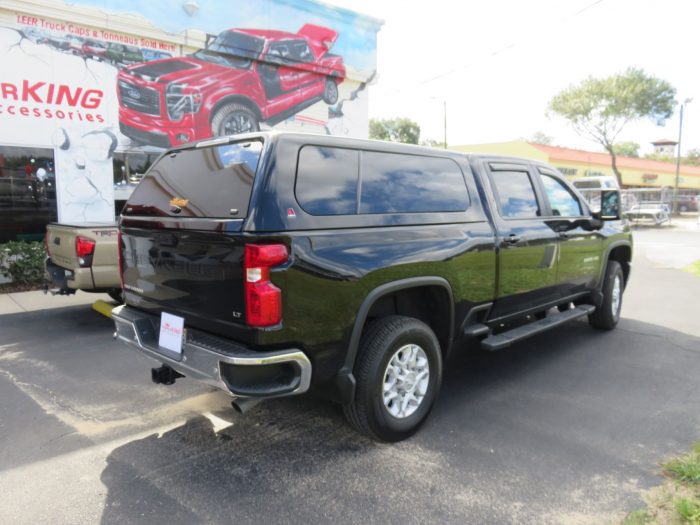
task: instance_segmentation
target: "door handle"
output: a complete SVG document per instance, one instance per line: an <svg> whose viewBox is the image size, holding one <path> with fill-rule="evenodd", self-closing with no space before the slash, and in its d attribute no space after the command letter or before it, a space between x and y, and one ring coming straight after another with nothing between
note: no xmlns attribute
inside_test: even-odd
<svg viewBox="0 0 700 525"><path fill-rule="evenodd" d="M521 239L521 237L517 235L513 234L510 234L510 235L504 238L504 242L508 244L514 244L518 243Z"/></svg>

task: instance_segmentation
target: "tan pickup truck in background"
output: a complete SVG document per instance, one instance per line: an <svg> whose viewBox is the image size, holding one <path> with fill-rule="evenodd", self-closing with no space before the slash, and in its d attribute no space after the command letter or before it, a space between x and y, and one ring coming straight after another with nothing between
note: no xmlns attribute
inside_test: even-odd
<svg viewBox="0 0 700 525"><path fill-rule="evenodd" d="M47 226L46 237L47 258L46 266L53 287L45 285L45 291L54 294L69 295L80 289L86 292L107 293L118 302L122 302L122 294L118 264L118 229L116 224L88 224L76 225L52 223Z"/></svg>

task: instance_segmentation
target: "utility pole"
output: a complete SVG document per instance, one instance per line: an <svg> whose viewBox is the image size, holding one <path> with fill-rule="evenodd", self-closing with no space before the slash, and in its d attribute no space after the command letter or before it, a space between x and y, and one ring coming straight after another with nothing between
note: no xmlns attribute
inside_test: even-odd
<svg viewBox="0 0 700 525"><path fill-rule="evenodd" d="M444 149L447 149L447 103L446 98L444 101L443 99L444 115Z"/></svg>
<svg viewBox="0 0 700 525"><path fill-rule="evenodd" d="M673 215L678 215L678 204L679 179L681 156L681 147L683 123L684 108L686 104L690 103L693 99L687 98L680 104L679 133L678 137L677 154L675 176L675 181L673 197Z"/></svg>

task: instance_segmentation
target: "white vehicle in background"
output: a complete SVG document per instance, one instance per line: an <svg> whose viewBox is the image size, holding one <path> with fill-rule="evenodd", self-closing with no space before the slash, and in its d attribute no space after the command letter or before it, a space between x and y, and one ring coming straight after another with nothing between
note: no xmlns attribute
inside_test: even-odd
<svg viewBox="0 0 700 525"><path fill-rule="evenodd" d="M588 176L590 177L581 178L573 180L572 183L578 190L590 190L613 189L620 189L616 177L612 176Z"/></svg>
<svg viewBox="0 0 700 525"><path fill-rule="evenodd" d="M627 219L633 222L652 222L657 226L670 221L670 210L667 204L662 202L643 202L633 206L624 213Z"/></svg>
<svg viewBox="0 0 700 525"><path fill-rule="evenodd" d="M620 189L615 176L590 176L583 178L575 179L571 181L574 187L578 189L590 205L592 211L600 211L600 191L603 189ZM623 209L625 209L624 202L623 203Z"/></svg>
<svg viewBox="0 0 700 525"><path fill-rule="evenodd" d="M621 190L615 176L591 176L570 181L587 200L593 211L600 210L600 191L604 189L616 189ZM640 203L637 198L633 193L622 192L622 197L621 206L622 210L629 210Z"/></svg>

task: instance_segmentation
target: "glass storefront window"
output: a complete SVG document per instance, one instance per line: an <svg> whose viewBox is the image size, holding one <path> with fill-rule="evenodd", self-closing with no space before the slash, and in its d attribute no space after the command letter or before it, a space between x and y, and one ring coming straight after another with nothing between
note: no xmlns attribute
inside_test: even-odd
<svg viewBox="0 0 700 525"><path fill-rule="evenodd" d="M52 149L22 147L0 146L0 242L11 240L41 240L45 233L46 224L57 220L56 189L56 179L53 153Z"/></svg>

